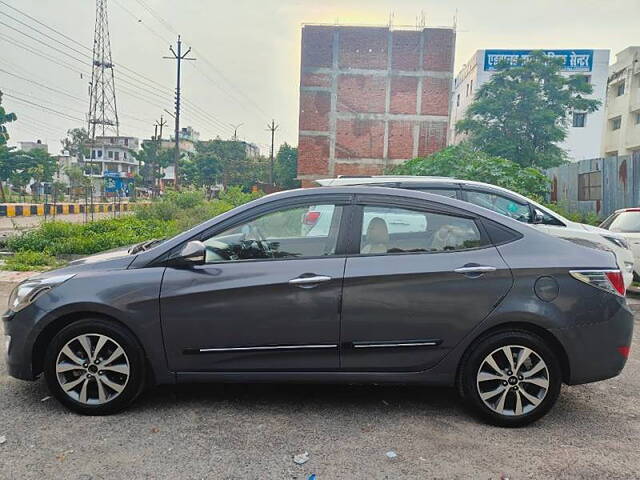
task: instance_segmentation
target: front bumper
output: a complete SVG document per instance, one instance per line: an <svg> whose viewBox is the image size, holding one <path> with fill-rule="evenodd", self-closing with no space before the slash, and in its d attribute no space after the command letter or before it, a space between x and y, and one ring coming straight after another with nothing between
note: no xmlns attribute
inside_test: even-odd
<svg viewBox="0 0 640 480"><path fill-rule="evenodd" d="M618 349L631 346L634 322L633 314L621 298L618 310L610 315L607 320L590 323L578 324L562 328L550 330L561 342L565 348L569 362L569 374L568 385L574 385L588 383L603 380L617 376L625 366L627 359Z"/></svg>
<svg viewBox="0 0 640 480"><path fill-rule="evenodd" d="M35 380L36 376L33 371L32 366L32 361L33 341L31 337L33 331L29 322L14 321L15 314L11 312L6 312L2 317L5 335L2 343L5 345L4 353L9 375L15 378L23 380ZM7 337L11 340L7 343Z"/></svg>

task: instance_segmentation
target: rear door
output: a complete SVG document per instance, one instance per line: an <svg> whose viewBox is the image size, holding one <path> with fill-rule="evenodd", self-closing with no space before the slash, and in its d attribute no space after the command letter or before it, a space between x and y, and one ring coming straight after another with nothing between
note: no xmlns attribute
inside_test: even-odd
<svg viewBox="0 0 640 480"><path fill-rule="evenodd" d="M397 204L373 197L362 198L358 202L351 255L347 258L343 291L341 334L341 368L345 370L393 370L418 371L434 365L497 306L512 284L511 272L487 237L478 219L463 212L444 210L440 207L426 207L424 202L408 203L406 198ZM404 224L401 230L392 225L400 218Z"/></svg>

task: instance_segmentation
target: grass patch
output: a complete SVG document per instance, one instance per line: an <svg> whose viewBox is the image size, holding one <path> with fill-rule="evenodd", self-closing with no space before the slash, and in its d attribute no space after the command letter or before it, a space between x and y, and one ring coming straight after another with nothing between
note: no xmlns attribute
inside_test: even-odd
<svg viewBox="0 0 640 480"><path fill-rule="evenodd" d="M162 199L151 204L139 206L133 214L112 219L104 219L85 224L56 221L46 222L38 228L9 237L6 242L7 249L17 253L12 260L8 260L5 267L10 270L24 270L29 266L52 267L60 264L53 264L57 255L88 255L157 238L163 238L173 236L202 222L208 220L237 206L259 197L258 193L248 194L237 188L231 188L218 199L207 201L201 193L196 191L176 192L169 192Z"/></svg>
<svg viewBox="0 0 640 480"><path fill-rule="evenodd" d="M24 251L22 252L18 252L12 256L7 258L2 266L2 270L19 271L37 271L48 270L62 265L64 263L59 261L53 256L42 252L30 251Z"/></svg>

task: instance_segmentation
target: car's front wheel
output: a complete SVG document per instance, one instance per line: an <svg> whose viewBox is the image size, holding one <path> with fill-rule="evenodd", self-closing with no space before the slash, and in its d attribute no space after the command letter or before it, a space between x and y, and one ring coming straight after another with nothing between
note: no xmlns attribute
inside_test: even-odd
<svg viewBox="0 0 640 480"><path fill-rule="evenodd" d="M517 427L526 425L540 418L550 410L557 400L562 382L560 365L557 356L544 340L537 335L526 331L515 330L498 332L479 341L466 356L461 367L460 388L464 398L484 419L493 424L508 427Z"/></svg>
<svg viewBox="0 0 640 480"><path fill-rule="evenodd" d="M145 374L144 369L145 365L143 353L136 339L129 331L114 323L100 318L76 321L63 329L52 339L45 355L44 372L51 393L62 403L70 409L79 413L89 415L103 415L115 413L127 407L141 392L144 384Z"/></svg>

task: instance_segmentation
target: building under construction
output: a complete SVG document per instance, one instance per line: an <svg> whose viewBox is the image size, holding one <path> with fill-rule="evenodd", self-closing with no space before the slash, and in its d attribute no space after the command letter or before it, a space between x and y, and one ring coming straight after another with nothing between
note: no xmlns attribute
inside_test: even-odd
<svg viewBox="0 0 640 480"><path fill-rule="evenodd" d="M305 25L302 30L298 176L304 186L312 185L314 179L344 175L381 174L388 167L414 157L428 155L446 146L450 93L453 74L455 33L453 28L421 28L403 29L384 27Z"/></svg>

